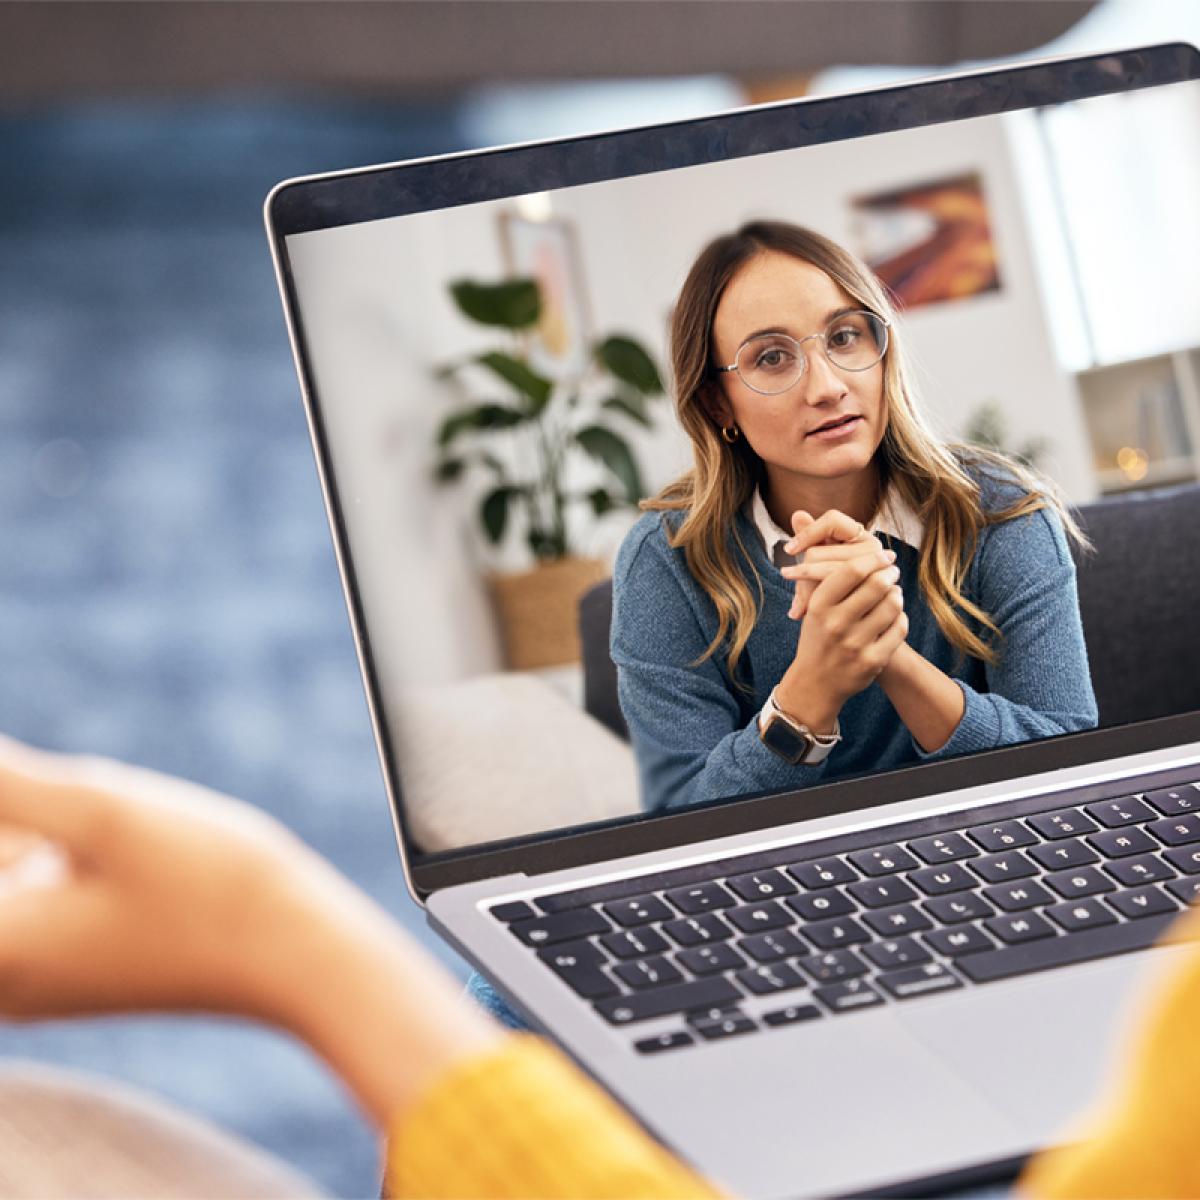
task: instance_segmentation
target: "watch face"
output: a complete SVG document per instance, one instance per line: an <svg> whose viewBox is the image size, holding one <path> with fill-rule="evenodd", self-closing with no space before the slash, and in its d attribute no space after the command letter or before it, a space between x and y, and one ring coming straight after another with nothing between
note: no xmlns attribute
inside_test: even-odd
<svg viewBox="0 0 1200 1200"><path fill-rule="evenodd" d="M760 738L766 746L781 757L792 763L799 763L808 752L811 743L805 736L794 729L784 720L776 717L768 721L765 728L760 729Z"/></svg>

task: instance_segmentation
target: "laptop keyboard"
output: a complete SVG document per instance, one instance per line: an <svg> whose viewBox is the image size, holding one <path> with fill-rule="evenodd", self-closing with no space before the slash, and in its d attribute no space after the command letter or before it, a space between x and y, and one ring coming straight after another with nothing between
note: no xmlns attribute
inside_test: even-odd
<svg viewBox="0 0 1200 1200"><path fill-rule="evenodd" d="M1155 942L1183 907L1200 902L1200 784L1188 783L1071 805L1045 796L701 864L493 906L489 912L611 1026L630 1026L633 1045L640 1054L666 1051L1145 948Z"/></svg>

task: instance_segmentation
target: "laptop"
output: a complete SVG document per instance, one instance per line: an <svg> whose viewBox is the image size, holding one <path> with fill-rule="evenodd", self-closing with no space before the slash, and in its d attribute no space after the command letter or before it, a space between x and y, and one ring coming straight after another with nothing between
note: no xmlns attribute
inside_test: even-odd
<svg viewBox="0 0 1200 1200"><path fill-rule="evenodd" d="M757 1197L921 1193L1010 1174L1032 1150L1073 1138L1071 1121L1103 1084L1145 978L1183 951L1161 941L1200 891L1200 656L1192 623L1200 454L1200 54L1190 45L1162 45L752 107L691 120L286 180L266 200L267 224L409 890L439 934L670 1148L731 1193ZM863 765L870 729L833 746L814 775L714 773L685 793L663 763L660 741L704 764L717 750L690 721L693 671L724 672L727 660L665 662L682 700L675 729L671 686L640 698L630 628L654 654L682 624L672 609L628 611L630 538L660 536L636 509L691 466L693 448L670 403L669 328L688 271L706 245L752 221L780 222L817 233L863 261L889 297L928 420L945 440L998 447L1053 481L1095 548L1071 547L1081 625L1050 630L1064 646L1082 629L1087 661L1023 664L1046 675L1083 662L1091 717L1038 723L944 756L907 751ZM849 379L850 334L801 328L809 370ZM739 752L793 761L761 741L761 713L729 691ZM915 555L920 536L899 519L874 524L882 543ZM977 665L976 695L1002 695L1002 675ZM735 519L749 540L762 528L748 502Z"/></svg>

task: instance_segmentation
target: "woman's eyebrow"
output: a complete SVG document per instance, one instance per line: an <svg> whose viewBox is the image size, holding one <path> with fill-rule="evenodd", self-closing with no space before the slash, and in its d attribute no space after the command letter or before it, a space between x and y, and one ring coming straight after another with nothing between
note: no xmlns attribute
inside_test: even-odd
<svg viewBox="0 0 1200 1200"><path fill-rule="evenodd" d="M797 337L788 327L771 327L754 331L743 338L743 343L759 337L780 334ZM844 305L827 313L823 319L826 326L840 317L861 310L851 305Z"/></svg>

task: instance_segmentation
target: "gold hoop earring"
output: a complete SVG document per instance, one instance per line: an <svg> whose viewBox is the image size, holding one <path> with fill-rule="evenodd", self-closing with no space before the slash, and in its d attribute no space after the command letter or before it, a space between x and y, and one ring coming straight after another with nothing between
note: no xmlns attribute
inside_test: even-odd
<svg viewBox="0 0 1200 1200"><path fill-rule="evenodd" d="M732 445L740 438L740 431L736 425L731 426L721 426L721 436L726 443Z"/></svg>

